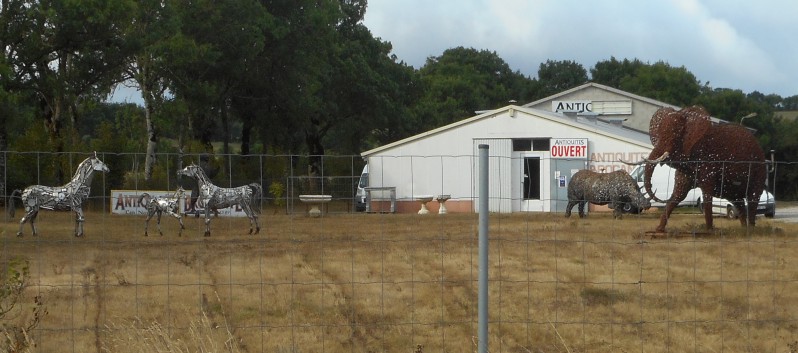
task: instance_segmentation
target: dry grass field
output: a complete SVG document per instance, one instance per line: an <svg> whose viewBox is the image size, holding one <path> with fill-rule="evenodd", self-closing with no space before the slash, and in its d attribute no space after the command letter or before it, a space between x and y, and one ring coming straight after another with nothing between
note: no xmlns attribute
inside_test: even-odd
<svg viewBox="0 0 798 353"><path fill-rule="evenodd" d="M143 237L143 217L111 215L96 211L87 214L85 238L73 238L73 214L42 212L39 217L40 236L33 237L26 225L24 237L16 238L17 222L2 223L0 263L22 256L31 263L26 296L16 311L6 316L6 323L29 320L33 297L39 295L47 312L31 335L39 352L476 352L477 313L477 215L329 214L320 218L264 212L261 234L247 235L247 219L220 218L212 220L212 236L204 239L202 219L185 218L187 228L179 238L175 219L163 218L164 236L158 236L153 223L149 237ZM761 218L756 228L744 229L738 223L718 218L714 233L682 238L680 231L702 230L704 218L695 214L676 214L671 221L672 236L661 240L644 237L657 224L658 214L637 215L614 221L609 214L593 214L585 219L565 218L560 214L499 214L490 216L490 352L797 352L798 344L798 266L791 261L798 258L798 225Z"/></svg>

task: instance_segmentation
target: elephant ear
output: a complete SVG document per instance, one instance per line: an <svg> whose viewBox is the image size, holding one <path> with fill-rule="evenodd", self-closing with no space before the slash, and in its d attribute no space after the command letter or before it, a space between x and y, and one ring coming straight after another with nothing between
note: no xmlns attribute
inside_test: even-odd
<svg viewBox="0 0 798 353"><path fill-rule="evenodd" d="M702 107L695 106L680 110L685 119L684 133L682 141L682 145L683 153L688 156L691 155L693 149L698 142L705 138L705 136L711 127L711 122L709 113Z"/></svg>
<svg viewBox="0 0 798 353"><path fill-rule="evenodd" d="M668 107L664 107L657 110L652 117L650 121L649 132L650 138L653 146L657 146L663 132L662 129L662 125L665 117L676 111L672 108Z"/></svg>

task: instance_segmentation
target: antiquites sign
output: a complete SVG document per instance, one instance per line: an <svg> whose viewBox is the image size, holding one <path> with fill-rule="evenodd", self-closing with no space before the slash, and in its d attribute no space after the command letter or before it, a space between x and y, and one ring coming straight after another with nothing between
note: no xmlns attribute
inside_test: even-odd
<svg viewBox="0 0 798 353"><path fill-rule="evenodd" d="M550 150L551 158L556 159L587 159L588 153L587 148L588 144L588 140L583 138L551 138Z"/></svg>
<svg viewBox="0 0 798 353"><path fill-rule="evenodd" d="M125 215L138 215L147 216L147 209L139 203L140 197L144 192L155 197L172 197L175 193L174 191L152 190L112 190L110 205L111 213ZM240 207L236 206L219 209L219 216L246 217L246 215ZM190 199L187 197L180 200L179 209L179 214L185 214L186 210L190 208ZM201 200L197 202L196 207L200 214L204 214L204 202Z"/></svg>

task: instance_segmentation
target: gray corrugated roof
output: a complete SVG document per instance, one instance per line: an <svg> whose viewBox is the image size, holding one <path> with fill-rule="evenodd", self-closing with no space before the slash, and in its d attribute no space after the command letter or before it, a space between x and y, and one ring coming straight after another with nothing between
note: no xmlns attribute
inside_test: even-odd
<svg viewBox="0 0 798 353"><path fill-rule="evenodd" d="M614 137L634 143L646 145L650 145L650 139L647 133L621 126L617 126L607 122L596 119L590 119L582 117L571 118L560 113L555 113L545 110L533 108L512 105L485 112L476 116L453 123L419 134L385 145L360 153L364 157L377 153L418 140L483 119L491 117L508 110L513 109L529 115L536 116L580 129Z"/></svg>

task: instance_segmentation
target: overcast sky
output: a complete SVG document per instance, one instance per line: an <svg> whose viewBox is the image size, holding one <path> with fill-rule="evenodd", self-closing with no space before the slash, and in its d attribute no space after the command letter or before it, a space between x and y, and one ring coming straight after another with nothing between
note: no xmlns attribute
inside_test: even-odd
<svg viewBox="0 0 798 353"><path fill-rule="evenodd" d="M433 0L369 0L364 22L374 36L393 44L393 53L401 60L417 68L422 67L429 56L440 56L447 48L462 47L494 51L515 71L536 78L539 65L547 60L570 60L581 64L588 72L598 62L614 57L619 60L636 58L649 63L664 61L675 67L685 66L702 83L709 82L710 87L739 89L746 93L755 91L787 97L798 95L798 1L676 0Z"/></svg>

